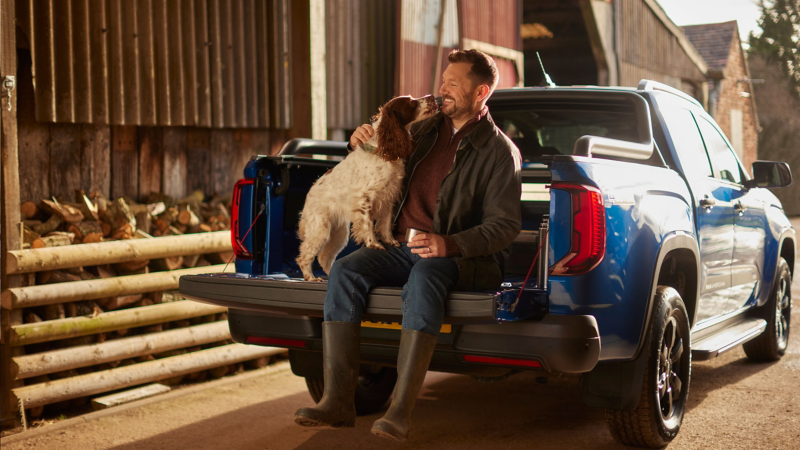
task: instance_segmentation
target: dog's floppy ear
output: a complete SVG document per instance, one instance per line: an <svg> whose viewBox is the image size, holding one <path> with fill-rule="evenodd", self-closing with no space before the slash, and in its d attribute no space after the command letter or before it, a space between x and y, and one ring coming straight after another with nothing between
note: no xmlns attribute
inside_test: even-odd
<svg viewBox="0 0 800 450"><path fill-rule="evenodd" d="M402 121L401 117L401 113L398 108L408 106L402 103L410 101L408 98L397 98L386 104L381 110L380 115L381 119L377 132L378 147L383 158L388 161L391 161L409 156L413 149L411 138Z"/></svg>

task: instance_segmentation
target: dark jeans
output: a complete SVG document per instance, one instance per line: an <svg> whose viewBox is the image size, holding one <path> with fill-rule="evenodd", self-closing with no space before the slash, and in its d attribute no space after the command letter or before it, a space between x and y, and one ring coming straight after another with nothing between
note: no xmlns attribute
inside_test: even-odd
<svg viewBox="0 0 800 450"><path fill-rule="evenodd" d="M351 254L339 259L333 264L329 278L324 307L324 321L360 322L366 307L368 292L375 286L402 287L403 313L402 328L438 335L443 321L444 313L444 300L457 284L459 277L458 264L450 258L434 258L424 259L410 251L405 243L399 247L388 247L386 251L371 249L364 247Z"/></svg>

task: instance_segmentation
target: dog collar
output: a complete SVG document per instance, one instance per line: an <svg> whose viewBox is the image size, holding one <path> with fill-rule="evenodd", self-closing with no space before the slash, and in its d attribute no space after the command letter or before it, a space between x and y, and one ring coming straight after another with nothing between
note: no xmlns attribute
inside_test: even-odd
<svg viewBox="0 0 800 450"><path fill-rule="evenodd" d="M375 151L377 148L378 147L374 146L364 143L363 142L362 147L367 153L371 153Z"/></svg>

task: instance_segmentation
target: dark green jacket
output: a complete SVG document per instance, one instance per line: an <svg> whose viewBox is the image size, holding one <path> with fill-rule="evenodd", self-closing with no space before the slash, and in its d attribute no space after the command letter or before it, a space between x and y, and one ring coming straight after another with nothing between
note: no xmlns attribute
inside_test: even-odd
<svg viewBox="0 0 800 450"><path fill-rule="evenodd" d="M510 245L520 232L521 224L521 159L519 151L512 141L495 126L489 113L470 133L463 138L457 150L454 163L441 185L433 217L433 233L451 236L456 242L463 256L455 258L460 270L460 279L456 290L493 290L499 288L504 278L504 265ZM442 113L438 113L432 117L413 126L411 131L416 147L406 166L402 200L395 206L395 223L406 198L409 184L416 167L432 148L438 137L440 125L443 119Z"/></svg>

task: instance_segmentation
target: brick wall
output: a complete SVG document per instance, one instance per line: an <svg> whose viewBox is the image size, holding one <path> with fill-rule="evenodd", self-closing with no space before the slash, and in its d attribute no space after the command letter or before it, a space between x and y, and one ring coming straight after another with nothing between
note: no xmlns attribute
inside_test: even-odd
<svg viewBox="0 0 800 450"><path fill-rule="evenodd" d="M742 112L742 136L743 148L741 152L743 164L747 171L752 174L751 164L758 158L758 138L752 99L748 97L742 97L740 93L745 92L752 96L752 88L750 84L737 81L749 78L747 72L740 40L737 33L732 40L728 62L724 73L725 77L722 81L715 119L732 144L736 145L733 139L733 131L731 125L731 110L736 109Z"/></svg>

